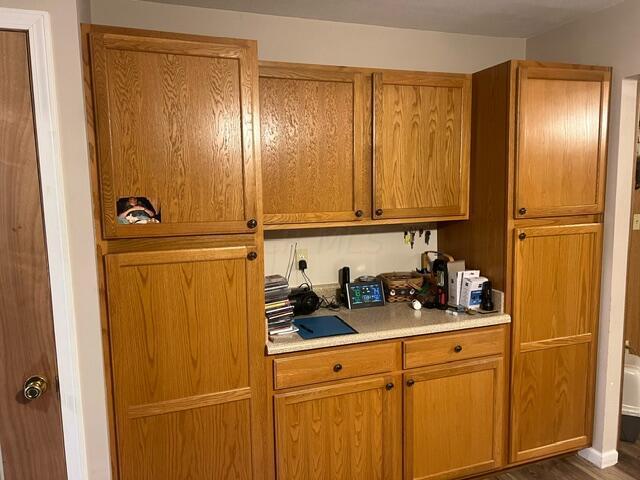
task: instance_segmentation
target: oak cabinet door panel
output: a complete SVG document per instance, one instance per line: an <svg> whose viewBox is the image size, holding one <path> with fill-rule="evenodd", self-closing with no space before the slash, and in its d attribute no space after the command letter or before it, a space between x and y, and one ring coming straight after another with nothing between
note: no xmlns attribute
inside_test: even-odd
<svg viewBox="0 0 640 480"><path fill-rule="evenodd" d="M471 84L469 76L405 72L374 73L374 173L373 177L374 193L374 218L381 219L389 218L432 217L465 217L468 213L469 156L471 93Z"/></svg>
<svg viewBox="0 0 640 480"><path fill-rule="evenodd" d="M247 222L258 217L256 191L259 145L255 144L254 134L259 128L257 113L257 64L255 46L252 42L192 41L166 37L137 36L132 34L95 32L90 35L96 120L97 152L104 234L107 238L145 236L240 232L252 231ZM123 224L118 217L117 202L130 197L146 197L159 215L161 223Z"/></svg>
<svg viewBox="0 0 640 480"><path fill-rule="evenodd" d="M367 91L370 97L371 86L366 84L363 74L338 68L279 64L269 64L260 66L260 101L262 168L264 215L266 224L312 223L338 221L357 221L370 217L370 140L366 141L366 134L371 128L365 117L369 110L365 98Z"/></svg>
<svg viewBox="0 0 640 480"><path fill-rule="evenodd" d="M602 213L604 206L604 196L607 126L610 80L610 72L599 70L581 70L526 67L520 66L518 72L518 98L515 197L515 218Z"/></svg>

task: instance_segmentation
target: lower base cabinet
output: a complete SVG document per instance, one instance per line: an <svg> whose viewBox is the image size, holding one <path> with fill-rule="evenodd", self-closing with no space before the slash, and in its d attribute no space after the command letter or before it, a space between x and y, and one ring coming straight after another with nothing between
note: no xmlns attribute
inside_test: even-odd
<svg viewBox="0 0 640 480"><path fill-rule="evenodd" d="M405 479L451 479L488 471L502 466L503 453L504 379L503 359L495 357L418 369L404 373L404 385Z"/></svg>
<svg viewBox="0 0 640 480"><path fill-rule="evenodd" d="M362 379L275 395L277 478L281 480L303 480L316 479L339 480L366 480L401 479L401 394L400 377L389 375Z"/></svg>

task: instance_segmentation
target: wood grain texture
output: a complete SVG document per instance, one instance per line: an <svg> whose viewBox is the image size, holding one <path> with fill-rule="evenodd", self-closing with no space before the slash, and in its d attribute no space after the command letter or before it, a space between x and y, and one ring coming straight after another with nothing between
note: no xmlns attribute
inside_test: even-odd
<svg viewBox="0 0 640 480"><path fill-rule="evenodd" d="M414 368L487 356L504 354L505 333L508 327L500 326L473 330L464 332L448 333L440 334L403 342L403 364L405 369ZM456 347L460 347L460 351L456 351Z"/></svg>
<svg viewBox="0 0 640 480"><path fill-rule="evenodd" d="M98 153L104 232L107 237L168 235L250 231L246 224L248 219L258 217L256 171L259 166L258 146L254 145L253 131L259 129L254 76L258 75L254 46L176 39L160 34L156 37L139 36L137 32L101 32L90 33L94 97L96 105ZM161 215L162 223L147 225L117 225L115 205L118 198L142 195L150 199Z"/></svg>
<svg viewBox="0 0 640 480"><path fill-rule="evenodd" d="M265 222L279 224L338 221L357 221L370 215L370 173L369 160L370 144L365 137L370 128L367 118L366 93L370 88L361 72L306 66L270 63L260 67L261 148ZM354 215L357 210L363 211L360 217Z"/></svg>
<svg viewBox="0 0 640 480"><path fill-rule="evenodd" d="M385 376L350 381L336 385L320 387L296 392L275 395L277 472L279 480L301 479L352 480L401 479L401 439L400 432L401 418L399 377ZM394 388L386 389L388 384L394 384Z"/></svg>
<svg viewBox="0 0 640 480"><path fill-rule="evenodd" d="M337 380L359 376L384 373L394 371L395 361L398 354L399 344L389 343L333 352L313 353L287 358L282 358L274 360L274 388L279 389ZM335 369L338 364L340 369Z"/></svg>
<svg viewBox="0 0 640 480"><path fill-rule="evenodd" d="M502 466L504 396L504 366L502 358L495 357L412 371L404 374L405 385L410 380L416 383L405 387L405 479L451 479L487 471Z"/></svg>
<svg viewBox="0 0 640 480"><path fill-rule="evenodd" d="M166 471L174 472L177 477L220 474L226 471L237 472L229 478L250 478L251 465L250 426L251 402L228 391L249 389L249 325L253 323L248 307L247 292L251 291L258 266L245 258L250 247L110 254L106 257L111 353L114 380L114 398L121 478L158 478L146 471L160 475ZM221 393L225 402L206 406L196 399ZM175 444L194 458L172 458L166 450Z"/></svg>
<svg viewBox="0 0 640 480"><path fill-rule="evenodd" d="M515 216L526 217L565 215L580 213L599 213L603 211L606 149L606 138L609 98L610 72L601 71L543 68L520 66L518 70L518 102ZM526 214L518 212L522 208L526 208Z"/></svg>
<svg viewBox="0 0 640 480"><path fill-rule="evenodd" d="M383 210L376 218L394 218L467 215L471 93L470 77L462 75L423 74L405 73L374 73L374 173L373 178L374 211Z"/></svg>
<svg viewBox="0 0 640 480"><path fill-rule="evenodd" d="M515 242L513 318L514 324L514 353L511 420L512 424L511 458L514 462L587 446L591 436L594 387L602 230L602 224L582 225L532 227L517 229L513 234L518 238ZM549 421L539 422L543 414ZM523 240L519 238L520 234L527 235Z"/></svg>
<svg viewBox="0 0 640 480"><path fill-rule="evenodd" d="M66 473L59 393L57 387L57 369L46 245L42 211L37 148L35 135L27 32L0 31L0 160L0 284L2 291L0 298L0 440L2 451L2 468L5 480L15 480L41 477L43 472L52 480L67 479ZM27 403L22 392L24 381L32 375L42 375L48 379L49 389L41 398Z"/></svg>

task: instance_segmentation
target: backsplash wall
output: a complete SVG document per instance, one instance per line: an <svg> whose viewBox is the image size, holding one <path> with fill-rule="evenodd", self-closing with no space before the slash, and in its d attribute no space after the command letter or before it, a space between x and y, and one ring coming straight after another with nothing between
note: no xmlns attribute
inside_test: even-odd
<svg viewBox="0 0 640 480"><path fill-rule="evenodd" d="M306 249L308 253L308 268L306 272L315 285L338 283L338 270L344 266L350 266L352 279L365 274L372 275L393 271L411 271L420 266L420 255L424 250L437 250L437 231L433 228L428 246L423 239L417 236L413 250L403 242L403 231L382 231L363 227L359 228L280 232L266 232L265 237L265 275L280 274L285 275L292 245L297 242L298 249ZM305 281L294 265L290 280L291 286L297 286Z"/></svg>

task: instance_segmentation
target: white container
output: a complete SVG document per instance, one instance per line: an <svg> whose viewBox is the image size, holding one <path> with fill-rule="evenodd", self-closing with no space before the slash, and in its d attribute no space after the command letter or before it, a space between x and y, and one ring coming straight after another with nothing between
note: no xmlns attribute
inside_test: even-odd
<svg viewBox="0 0 640 480"><path fill-rule="evenodd" d="M636 355L626 352L625 357L623 387L622 414L636 417L640 417L640 357Z"/></svg>

